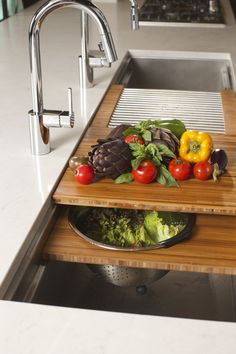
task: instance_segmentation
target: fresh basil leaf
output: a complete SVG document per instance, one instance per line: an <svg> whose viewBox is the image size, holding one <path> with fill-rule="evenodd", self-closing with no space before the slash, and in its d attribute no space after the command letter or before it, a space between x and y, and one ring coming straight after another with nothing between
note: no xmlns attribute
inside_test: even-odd
<svg viewBox="0 0 236 354"><path fill-rule="evenodd" d="M136 125L135 126L135 127L143 132L148 129L155 127L156 127L156 121L154 120L144 120L146 121L142 121Z"/></svg>
<svg viewBox="0 0 236 354"><path fill-rule="evenodd" d="M141 162L145 157L146 156L140 156L135 159L131 161L131 165L133 169L137 169L139 166Z"/></svg>
<svg viewBox="0 0 236 354"><path fill-rule="evenodd" d="M155 144L154 143L150 143L146 148L146 150L153 158L156 157L160 160L162 160L162 156L160 150L159 152L159 147Z"/></svg>
<svg viewBox="0 0 236 354"><path fill-rule="evenodd" d="M146 152L150 153L153 157L154 156L158 154L159 154L159 152L158 148L155 144L151 143L149 143L146 147Z"/></svg>
<svg viewBox="0 0 236 354"><path fill-rule="evenodd" d="M157 182L163 185L167 184L166 183L166 179L164 175L160 173L159 174L156 179Z"/></svg>
<svg viewBox="0 0 236 354"><path fill-rule="evenodd" d="M149 130L145 130L142 135L142 137L145 141L150 142L152 141L152 134Z"/></svg>
<svg viewBox="0 0 236 354"><path fill-rule="evenodd" d="M129 147L132 151L133 156L136 157L141 156L139 155L145 156L146 152L145 151L145 146L141 144L136 143L133 143L129 144Z"/></svg>
<svg viewBox="0 0 236 354"><path fill-rule="evenodd" d="M176 156L166 145L162 144L157 144L158 147L161 154L169 157L176 158Z"/></svg>
<svg viewBox="0 0 236 354"><path fill-rule="evenodd" d="M120 184L125 183L129 183L133 181L133 178L132 173L126 173L121 175L115 179L115 183Z"/></svg>
<svg viewBox="0 0 236 354"><path fill-rule="evenodd" d="M127 128L125 131L124 130L122 134L125 136L134 135L138 135L140 134L139 130L138 130L134 127L131 127Z"/></svg>
<svg viewBox="0 0 236 354"><path fill-rule="evenodd" d="M139 130L144 131L149 127L151 120L146 120L142 121L135 125L135 127Z"/></svg>
<svg viewBox="0 0 236 354"><path fill-rule="evenodd" d="M175 179L170 175L169 178L166 178L166 185L169 187L179 187L179 185Z"/></svg>
<svg viewBox="0 0 236 354"><path fill-rule="evenodd" d="M162 162L161 164L162 158L161 156L160 158L156 156L152 158L153 163L157 166L159 166L157 167L161 166Z"/></svg>
<svg viewBox="0 0 236 354"><path fill-rule="evenodd" d="M159 174L161 174L165 177L166 183L167 186L169 187L176 186L174 187L179 187L179 184L177 182L167 169L164 165L163 165L159 167Z"/></svg>

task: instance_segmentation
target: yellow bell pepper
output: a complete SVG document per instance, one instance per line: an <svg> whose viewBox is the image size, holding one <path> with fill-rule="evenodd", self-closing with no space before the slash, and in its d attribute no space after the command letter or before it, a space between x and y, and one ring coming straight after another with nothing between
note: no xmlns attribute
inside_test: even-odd
<svg viewBox="0 0 236 354"><path fill-rule="evenodd" d="M208 160L209 157L211 153L213 146L212 138L211 137L208 133L204 132L190 131L185 131L182 135L180 141L180 146L179 153L180 157L187 161L191 163L197 163L199 162Z"/></svg>

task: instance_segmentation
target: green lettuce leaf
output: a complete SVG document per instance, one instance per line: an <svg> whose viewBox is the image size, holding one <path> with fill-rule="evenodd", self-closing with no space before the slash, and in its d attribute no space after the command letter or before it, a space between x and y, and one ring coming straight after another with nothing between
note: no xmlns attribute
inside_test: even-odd
<svg viewBox="0 0 236 354"><path fill-rule="evenodd" d="M173 224L169 225L165 223L164 223L163 219L158 216L158 212L154 211L151 211L146 214L144 221L144 225L149 235L153 241L153 242L158 243L165 240L177 235L184 227L182 224L173 225Z"/></svg>

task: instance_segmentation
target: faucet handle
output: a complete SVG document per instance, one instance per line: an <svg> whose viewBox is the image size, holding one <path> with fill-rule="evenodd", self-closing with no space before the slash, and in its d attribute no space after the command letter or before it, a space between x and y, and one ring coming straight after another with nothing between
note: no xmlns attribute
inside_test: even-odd
<svg viewBox="0 0 236 354"><path fill-rule="evenodd" d="M98 47L100 52L104 52L103 42L102 44L101 40L98 44Z"/></svg>
<svg viewBox="0 0 236 354"><path fill-rule="evenodd" d="M73 128L74 124L74 114L73 109L72 94L72 90L73 89L69 88L68 89L69 110L70 111L52 110L44 110L43 113L43 125L47 128L53 127L55 128L59 128L63 127L68 128Z"/></svg>
<svg viewBox="0 0 236 354"><path fill-rule="evenodd" d="M69 111L67 112L65 111L60 114L60 126L62 127L66 127L73 128L74 124L74 116L73 105L72 88L68 88L68 97Z"/></svg>
<svg viewBox="0 0 236 354"><path fill-rule="evenodd" d="M107 61L107 60L105 56L101 56L101 51L95 50L90 50L89 53L89 59L88 57L90 67L93 68L110 67L111 67L111 63ZM104 53L103 51L102 53Z"/></svg>
<svg viewBox="0 0 236 354"><path fill-rule="evenodd" d="M73 103L72 88L68 88L68 95L69 111L69 116L73 116L74 119Z"/></svg>

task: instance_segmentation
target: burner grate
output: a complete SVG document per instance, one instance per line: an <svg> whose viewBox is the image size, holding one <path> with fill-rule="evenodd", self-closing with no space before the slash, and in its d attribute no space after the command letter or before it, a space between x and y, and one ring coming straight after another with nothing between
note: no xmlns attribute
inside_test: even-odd
<svg viewBox="0 0 236 354"><path fill-rule="evenodd" d="M219 0L146 0L140 10L140 21L176 22L187 23L202 23L223 24L224 20L222 14L221 6Z"/></svg>

